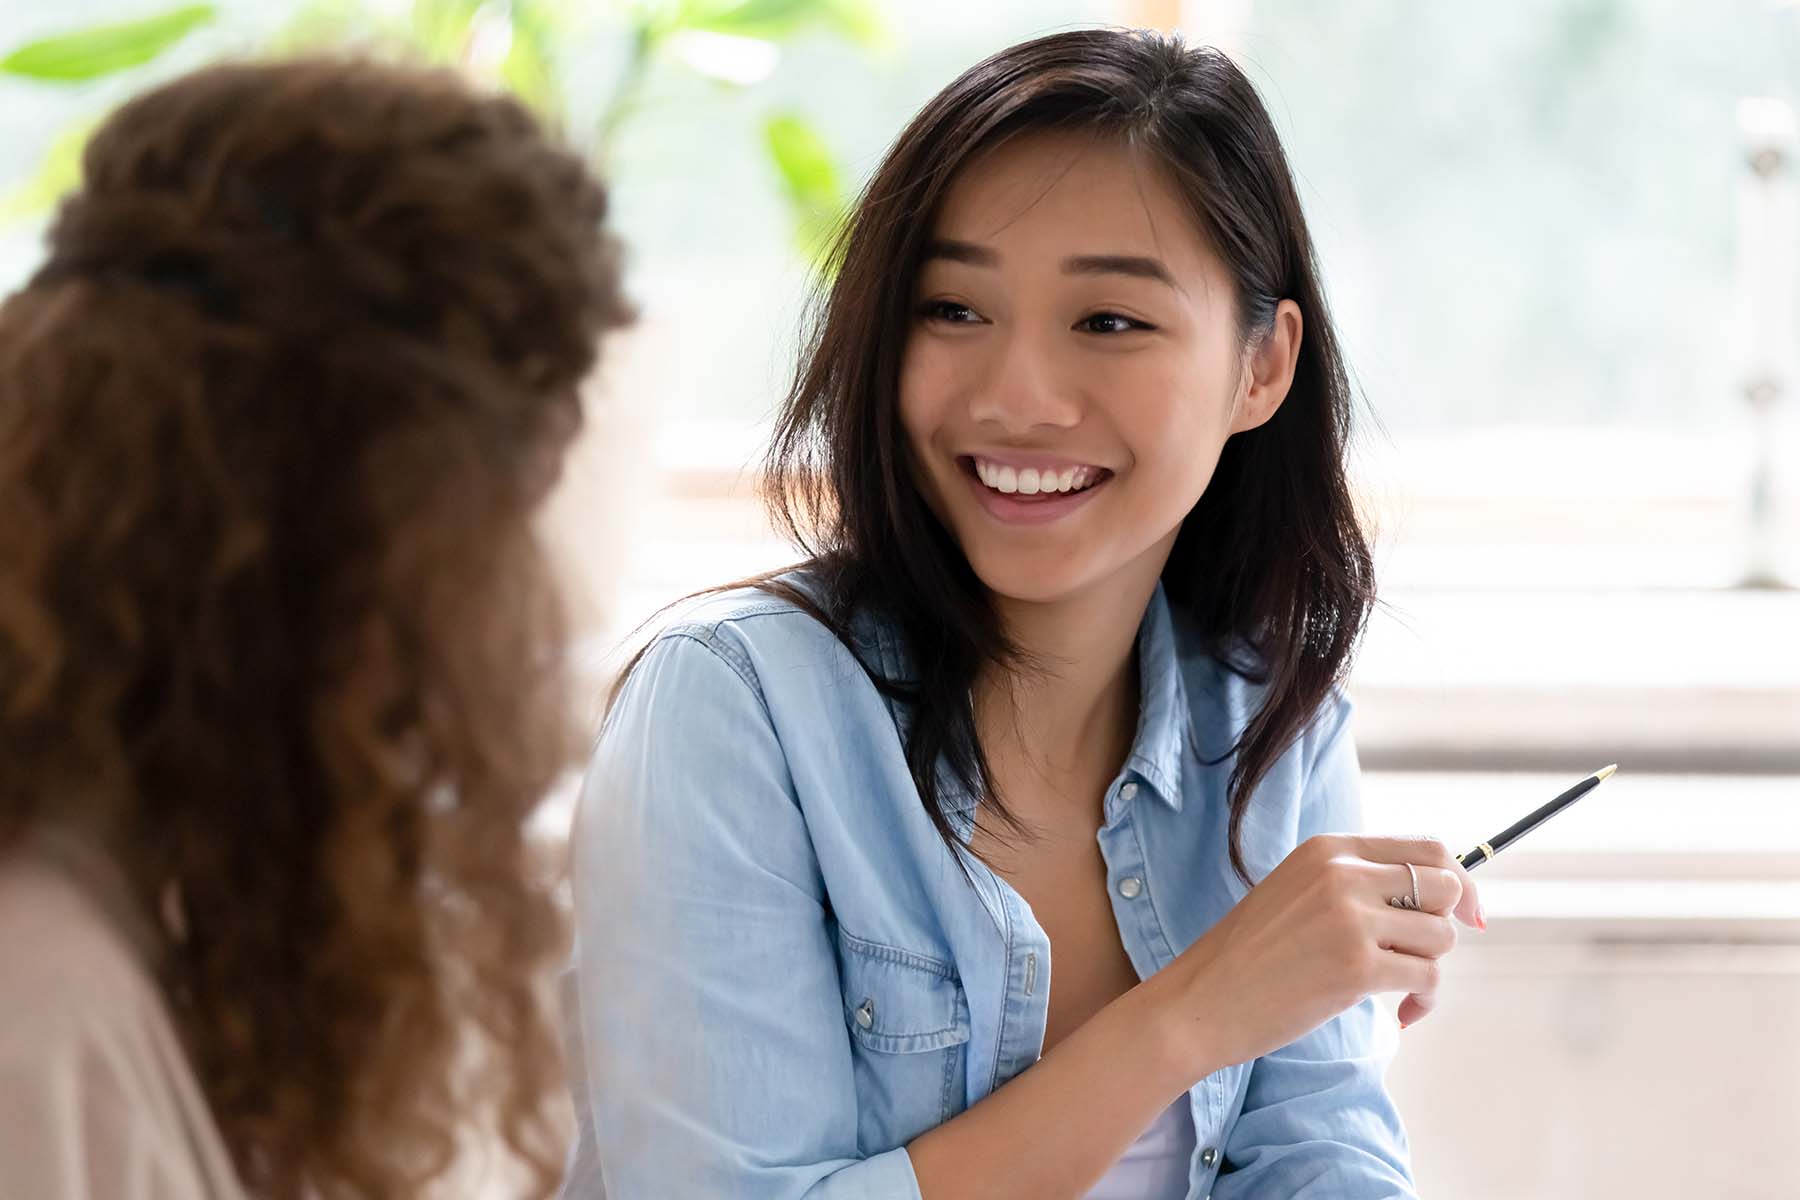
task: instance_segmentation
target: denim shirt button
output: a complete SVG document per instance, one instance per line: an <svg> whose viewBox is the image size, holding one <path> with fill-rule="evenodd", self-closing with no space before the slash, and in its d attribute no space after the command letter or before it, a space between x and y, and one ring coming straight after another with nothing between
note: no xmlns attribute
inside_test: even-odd
<svg viewBox="0 0 1800 1200"><path fill-rule="evenodd" d="M1208 1147L1203 1150L1201 1157L1201 1162L1204 1167L1211 1168L1217 1160L1217 1153L1215 1148Z"/></svg>
<svg viewBox="0 0 1800 1200"><path fill-rule="evenodd" d="M1118 885L1119 894L1126 899L1134 899L1142 892L1142 879L1136 876L1130 876L1121 880Z"/></svg>
<svg viewBox="0 0 1800 1200"><path fill-rule="evenodd" d="M873 1026L874 1008L874 1001L870 998L865 998L862 1003L854 1012L854 1018L859 1026L865 1030L869 1030Z"/></svg>
<svg viewBox="0 0 1800 1200"><path fill-rule="evenodd" d="M1138 787L1135 782L1126 782L1120 789L1119 795L1121 799L1128 801L1133 799L1137 793Z"/></svg>

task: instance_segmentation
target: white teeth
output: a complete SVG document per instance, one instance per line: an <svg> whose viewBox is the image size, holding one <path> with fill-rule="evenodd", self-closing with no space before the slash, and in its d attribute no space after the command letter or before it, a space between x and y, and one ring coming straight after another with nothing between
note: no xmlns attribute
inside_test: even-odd
<svg viewBox="0 0 1800 1200"><path fill-rule="evenodd" d="M974 462L975 472L984 485L1002 493L1025 495L1068 493L1083 490L1094 480L1097 471L1085 466L1067 468L1061 471L1031 467L1017 468L976 458Z"/></svg>

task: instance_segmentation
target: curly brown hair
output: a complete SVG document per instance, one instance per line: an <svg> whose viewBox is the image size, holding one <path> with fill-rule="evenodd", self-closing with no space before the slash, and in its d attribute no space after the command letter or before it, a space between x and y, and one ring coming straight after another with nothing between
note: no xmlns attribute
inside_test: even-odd
<svg viewBox="0 0 1800 1200"><path fill-rule="evenodd" d="M0 308L0 844L45 821L102 831L142 903L172 928L159 979L246 1188L262 1196L401 1196L441 1177L468 1142L496 1134L540 1194L553 1188L561 1161L560 1054L543 1002L543 970L564 946L553 878L523 826L578 749L566 701L560 608L532 520L580 423L579 391L602 330L628 321L602 187L512 99L478 92L454 74L353 60L213 66L128 102L91 139L82 184L53 222L46 265Z"/></svg>

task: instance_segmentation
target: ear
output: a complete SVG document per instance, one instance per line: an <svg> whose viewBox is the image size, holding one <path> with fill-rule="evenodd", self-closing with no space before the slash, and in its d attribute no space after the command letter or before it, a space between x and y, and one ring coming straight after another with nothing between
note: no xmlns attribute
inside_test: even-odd
<svg viewBox="0 0 1800 1200"><path fill-rule="evenodd" d="M1293 300L1284 299L1279 302L1271 329L1250 352L1245 391L1240 395L1230 430L1233 435L1261 426L1273 416L1285 398L1292 383L1303 332L1303 322L1300 309Z"/></svg>

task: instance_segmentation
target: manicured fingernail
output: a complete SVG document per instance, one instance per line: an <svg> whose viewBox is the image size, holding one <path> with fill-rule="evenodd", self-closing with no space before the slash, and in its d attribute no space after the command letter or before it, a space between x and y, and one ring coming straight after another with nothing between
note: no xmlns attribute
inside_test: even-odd
<svg viewBox="0 0 1800 1200"><path fill-rule="evenodd" d="M1487 929L1487 925L1484 907L1478 902L1476 913L1476 918L1477 928L1485 932Z"/></svg>

